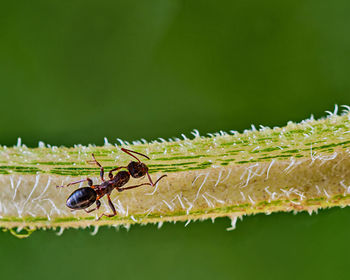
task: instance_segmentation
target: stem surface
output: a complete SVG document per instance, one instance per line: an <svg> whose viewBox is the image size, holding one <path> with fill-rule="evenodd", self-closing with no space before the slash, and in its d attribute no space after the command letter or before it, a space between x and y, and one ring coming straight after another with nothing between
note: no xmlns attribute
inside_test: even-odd
<svg viewBox="0 0 350 280"><path fill-rule="evenodd" d="M333 115L321 120L306 120L299 124L289 123L285 127L272 129L263 127L258 131L254 128L241 134L233 132L233 135L222 132L205 138L194 132L194 139L175 140L144 143L137 141L130 145L122 144L127 148L147 155L152 159L144 161L148 166L154 181L162 175L167 174L155 188L146 186L119 193L114 191L111 196L118 213L115 217L95 221L98 214L110 211L104 198L99 212L87 214L83 211L71 212L65 205L66 199L79 185L57 189L55 185L61 185L88 177L92 178L95 184L99 184L99 168L87 163L93 152L98 161L104 166L106 172L118 166L125 166L133 159L114 145L107 143L103 147L77 145L72 148L46 146L41 143L39 148L28 148L20 143L14 148L0 147L0 226L13 232L13 228L25 229L29 232L38 228L77 227L108 225L118 226L122 225L156 223L160 225L166 221L187 221L227 216L232 219L232 228L234 228L237 217L250 214L283 211L315 211L320 208L336 206L347 206L350 202L350 114L339 116ZM131 179L129 185L135 185L148 179Z"/></svg>

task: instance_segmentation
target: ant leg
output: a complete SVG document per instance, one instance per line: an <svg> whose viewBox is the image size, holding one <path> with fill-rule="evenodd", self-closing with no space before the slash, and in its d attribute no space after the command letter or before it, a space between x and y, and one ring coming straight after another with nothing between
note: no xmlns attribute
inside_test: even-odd
<svg viewBox="0 0 350 280"><path fill-rule="evenodd" d="M89 163L94 163L98 166L100 167L100 177L102 181L105 181L103 177L104 177L104 169L101 165L96 159L94 155L95 154L92 154L93 160L94 161L86 161Z"/></svg>
<svg viewBox="0 0 350 280"><path fill-rule="evenodd" d="M115 208L110 198L110 196L111 195L107 194L108 200L109 205L113 212L113 214L106 214L104 213L101 215L100 216L97 220L99 220L104 216L108 217L112 217L116 215L117 213Z"/></svg>
<svg viewBox="0 0 350 280"><path fill-rule="evenodd" d="M123 148L121 148L122 151L133 157L139 162L141 162L137 157L132 154L133 153L140 155L148 159L150 159L149 157L143 154L127 149Z"/></svg>
<svg viewBox="0 0 350 280"><path fill-rule="evenodd" d="M131 189L146 185L152 185L149 183L143 183L138 185L122 188L117 188L118 193L119 192L123 192L122 191Z"/></svg>
<svg viewBox="0 0 350 280"><path fill-rule="evenodd" d="M122 191L131 189L146 185L153 186L157 184L161 179L167 176L168 175L164 175L160 177L154 184L152 183L153 184L149 183L143 183L138 185L122 188L117 188L118 192L122 192Z"/></svg>
<svg viewBox="0 0 350 280"><path fill-rule="evenodd" d="M128 168L126 167L119 167L115 168L109 171L108 175L111 180L113 177L113 176L112 172L116 171L122 168Z"/></svg>
<svg viewBox="0 0 350 280"><path fill-rule="evenodd" d="M88 178L81 180L70 183L65 186L67 187L71 185L77 184L82 182L87 181L89 186L91 187L93 185L93 181L89 178ZM63 185L61 186L56 186L57 188L62 187L66 187Z"/></svg>
<svg viewBox="0 0 350 280"><path fill-rule="evenodd" d="M99 209L101 205L101 202L98 200L96 200L96 207L92 209L89 210L85 209L83 210L87 213L89 213Z"/></svg>

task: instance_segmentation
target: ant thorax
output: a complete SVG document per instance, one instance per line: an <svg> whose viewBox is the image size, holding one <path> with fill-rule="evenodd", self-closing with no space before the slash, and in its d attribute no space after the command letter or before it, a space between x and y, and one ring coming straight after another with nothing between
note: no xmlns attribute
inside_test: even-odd
<svg viewBox="0 0 350 280"><path fill-rule="evenodd" d="M111 181L113 181L113 185L118 188L123 186L124 185L128 182L130 178L130 174L126 171L121 171L117 173Z"/></svg>

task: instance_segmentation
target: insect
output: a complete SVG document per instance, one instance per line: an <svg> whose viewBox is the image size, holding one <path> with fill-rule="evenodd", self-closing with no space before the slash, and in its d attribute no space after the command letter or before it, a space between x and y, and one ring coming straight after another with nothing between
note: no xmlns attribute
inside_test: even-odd
<svg viewBox="0 0 350 280"><path fill-rule="evenodd" d="M100 209L101 204L100 199L105 195L107 195L109 207L110 207L113 213L109 214L104 213L98 217L97 221L104 216L108 217L112 217L117 214L116 210L111 200L110 196L111 192L115 189L119 192L132 189L146 185L154 186L163 178L168 175L161 176L154 184L149 174L147 165L140 161L135 155L136 154L144 157L150 159L148 156L134 151L123 148L120 149L137 160L138 161L132 161L126 166L117 167L110 170L108 174L109 180L104 180L104 169L92 153L93 160L87 162L95 164L100 168L100 176L102 183L98 185L94 185L92 180L88 178L70 183L65 186L68 186L87 181L89 186L77 189L69 196L66 202L66 206L74 210L83 210L87 213ZM127 187L122 187L130 180L130 176L134 178L140 178L147 175L149 182ZM114 177L113 172L124 168L128 171L119 171ZM88 210L87 208L94 204L96 201L96 207ZM66 187L64 186L56 186L59 187Z"/></svg>

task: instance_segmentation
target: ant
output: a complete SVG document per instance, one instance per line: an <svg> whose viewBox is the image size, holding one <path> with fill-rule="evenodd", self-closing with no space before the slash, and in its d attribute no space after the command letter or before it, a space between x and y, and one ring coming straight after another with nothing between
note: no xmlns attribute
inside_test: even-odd
<svg viewBox="0 0 350 280"><path fill-rule="evenodd" d="M105 181L104 178L104 169L92 153L93 160L87 162L89 163L96 164L100 169L100 177L102 181L101 185L93 185L93 181L89 178L67 184L66 187L86 181L88 182L89 187L80 188L74 191L68 198L66 202L66 206L74 210L83 210L87 213L100 209L101 204L100 199L105 195L107 195L109 206L113 212L113 214L102 213L97 220L101 219L103 216L112 217L117 214L116 210L111 200L110 195L114 188L119 192L120 192L146 185L154 186L163 178L168 175L162 175L154 184L148 172L148 167L135 156L134 154L140 155L150 160L148 156L134 151L123 148L120 149L137 160L138 161L132 161L126 166L118 167L110 170L108 174L109 180ZM143 183L138 185L126 187L121 187L129 181L130 177L137 178L145 176L146 174L150 183ZM116 171L125 167L128 171L119 171L114 177L112 172ZM86 209L90 206L96 202L96 207L89 210ZM58 187L65 187L63 186L55 186Z"/></svg>

